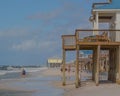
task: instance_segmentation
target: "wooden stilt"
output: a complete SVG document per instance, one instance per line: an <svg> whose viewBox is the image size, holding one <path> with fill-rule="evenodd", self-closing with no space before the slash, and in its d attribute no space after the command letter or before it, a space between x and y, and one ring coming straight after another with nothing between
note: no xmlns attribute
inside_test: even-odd
<svg viewBox="0 0 120 96"><path fill-rule="evenodd" d="M115 77L116 73L115 75L116 71L116 67L115 69L116 64L115 59L116 59L115 55L116 51L115 53L115 48L112 48L112 52L110 53L112 53L111 60L111 78L112 82L113 82L117 81L115 79Z"/></svg>
<svg viewBox="0 0 120 96"><path fill-rule="evenodd" d="M79 75L80 77L79 72L79 45L75 46L77 47L76 50L77 48L76 53L76 87L77 89L80 85L80 82Z"/></svg>
<svg viewBox="0 0 120 96"><path fill-rule="evenodd" d="M74 35L68 35L62 36L63 40L63 82L62 82L64 86L66 84L65 69L65 59L66 59L65 55L65 51L74 51L72 50L76 51L76 69L75 80L75 84L76 88L78 88L80 84L80 80L81 76L80 78L79 61L79 49L82 50L93 50L93 57L92 74L92 79L95 81L96 85L99 85L99 79L100 63L100 49L105 50L109 50L109 66L108 69L109 69L108 76L108 80L112 81L116 81L116 79L119 83L120 82L120 43L118 40L117 42L113 40L115 39L116 40L120 38L114 39L116 38L110 38L112 40L109 40L109 37L110 36L104 37L108 39L107 42L105 38L105 41L104 42L104 38L102 39L99 38L104 36L100 37L102 36L90 36L90 37L88 36L83 38L81 35L83 34L79 32L86 32L84 31L91 32L96 32L96 31L101 33L102 32L104 31L108 33L109 32L113 32L120 31L120 30L96 30L98 29L92 30L82 30L80 29L76 30L76 31ZM103 64L107 65L108 61L107 63L108 60L106 60L106 64L105 63L105 61L101 62L102 66ZM87 66L88 69L91 69L90 66ZM112 35L112 33L108 34L111 35ZM96 21L98 19L97 17ZM117 48L118 46L119 48Z"/></svg>
<svg viewBox="0 0 120 96"><path fill-rule="evenodd" d="M100 45L97 46L96 55L96 67L95 80L96 86L100 85L99 84L99 64L100 52Z"/></svg>
<svg viewBox="0 0 120 96"><path fill-rule="evenodd" d="M65 67L65 65L66 61L65 63L66 59L66 53L64 49L63 51L63 64L62 68L63 74L63 81L62 85L65 86L66 85L66 81L65 70L66 65Z"/></svg>
<svg viewBox="0 0 120 96"><path fill-rule="evenodd" d="M108 75L108 79L110 82L111 78L111 57L112 53L111 55L112 50L110 48L109 53L109 64Z"/></svg>
<svg viewBox="0 0 120 96"><path fill-rule="evenodd" d="M117 70L116 75L116 83L120 84L120 45L119 47L118 45L116 54L117 56L116 55L117 59L116 57L117 61L115 62L117 62L116 67L116 72Z"/></svg>
<svg viewBox="0 0 120 96"><path fill-rule="evenodd" d="M95 49L94 47L93 54L93 59L92 72L92 79L94 82L95 78L95 61L96 57L95 53Z"/></svg>
<svg viewBox="0 0 120 96"><path fill-rule="evenodd" d="M117 71L116 73L117 69L116 71L117 67L116 69L117 61L116 57L117 58L116 52L117 54L117 49L115 47L113 52L115 53L113 53L114 55L113 61L114 59L113 67L114 71L113 69L113 82L116 82L116 75Z"/></svg>

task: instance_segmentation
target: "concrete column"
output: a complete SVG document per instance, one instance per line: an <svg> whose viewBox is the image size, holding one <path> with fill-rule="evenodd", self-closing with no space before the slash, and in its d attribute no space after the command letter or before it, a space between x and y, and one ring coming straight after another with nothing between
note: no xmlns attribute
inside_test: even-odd
<svg viewBox="0 0 120 96"><path fill-rule="evenodd" d="M63 81L62 85L65 86L66 85L66 81L65 70L66 64L65 66L66 62L66 53L64 49L63 50L63 64L62 68L63 72Z"/></svg>

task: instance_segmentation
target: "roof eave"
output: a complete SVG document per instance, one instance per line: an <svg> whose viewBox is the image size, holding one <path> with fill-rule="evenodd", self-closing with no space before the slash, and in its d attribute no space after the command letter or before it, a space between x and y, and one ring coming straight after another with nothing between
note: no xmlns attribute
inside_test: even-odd
<svg viewBox="0 0 120 96"><path fill-rule="evenodd" d="M99 12L104 12L102 13L106 12L109 13L110 12L115 13L116 12L120 12L120 9L94 9L93 8L92 13Z"/></svg>

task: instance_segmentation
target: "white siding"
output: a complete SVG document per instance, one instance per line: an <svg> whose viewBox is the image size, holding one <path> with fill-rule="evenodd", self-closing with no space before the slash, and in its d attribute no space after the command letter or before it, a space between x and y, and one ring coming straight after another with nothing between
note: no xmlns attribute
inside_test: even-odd
<svg viewBox="0 0 120 96"><path fill-rule="evenodd" d="M115 27L115 28L120 30L120 12L116 13L116 14ZM116 32L116 37L115 41L120 41L120 32Z"/></svg>

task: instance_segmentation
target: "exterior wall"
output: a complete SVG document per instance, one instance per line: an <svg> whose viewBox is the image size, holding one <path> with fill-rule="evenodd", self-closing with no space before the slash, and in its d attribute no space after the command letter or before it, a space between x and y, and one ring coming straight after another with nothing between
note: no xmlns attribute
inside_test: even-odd
<svg viewBox="0 0 120 96"><path fill-rule="evenodd" d="M109 26L111 30L115 30L115 15L109 23ZM116 34L114 33L116 32L110 32L110 39L111 41L115 41Z"/></svg>
<svg viewBox="0 0 120 96"><path fill-rule="evenodd" d="M93 22L93 29L99 29L99 23L98 16L98 12L96 12L95 16L95 20ZM94 34L92 35L98 35L98 32L96 31L92 33Z"/></svg>
<svg viewBox="0 0 120 96"><path fill-rule="evenodd" d="M115 29L120 29L120 12L116 13L116 14L115 27ZM120 32L116 32L116 36L115 41L120 41Z"/></svg>
<svg viewBox="0 0 120 96"><path fill-rule="evenodd" d="M54 58L50 58L50 60L49 58L47 62L48 66L49 67L53 68L56 67L60 67L62 64L62 59Z"/></svg>

